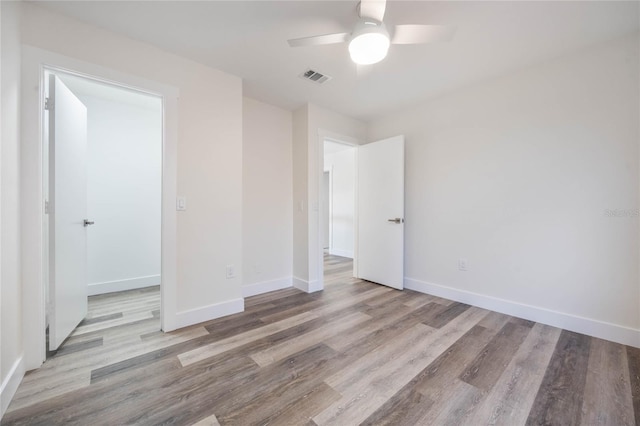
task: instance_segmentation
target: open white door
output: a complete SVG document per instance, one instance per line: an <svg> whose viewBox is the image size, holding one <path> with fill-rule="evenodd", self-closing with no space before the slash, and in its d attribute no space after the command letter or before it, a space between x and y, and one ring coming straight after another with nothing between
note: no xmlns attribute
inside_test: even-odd
<svg viewBox="0 0 640 426"><path fill-rule="evenodd" d="M50 273L49 350L56 350L86 315L88 289L86 278L86 212L87 208L86 159L87 131L87 109L73 93L54 75L50 75L48 108L49 112L49 139L50 173L49 188L50 192L49 227L50 255Z"/></svg>
<svg viewBox="0 0 640 426"><path fill-rule="evenodd" d="M359 278L403 290L404 267L404 135L392 138L359 146L358 151L358 270Z"/></svg>

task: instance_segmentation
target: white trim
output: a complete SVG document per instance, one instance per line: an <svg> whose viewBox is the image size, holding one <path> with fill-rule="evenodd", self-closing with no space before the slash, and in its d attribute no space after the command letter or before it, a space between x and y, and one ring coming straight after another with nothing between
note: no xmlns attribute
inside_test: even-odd
<svg viewBox="0 0 640 426"><path fill-rule="evenodd" d="M239 313L244 311L244 298L238 298L227 301L214 304L200 308L179 312L176 314L175 323L177 328L181 328L211 320L232 314Z"/></svg>
<svg viewBox="0 0 640 426"><path fill-rule="evenodd" d="M302 279L294 276L292 278L292 286L302 291L307 292L309 288L308 281Z"/></svg>
<svg viewBox="0 0 640 426"><path fill-rule="evenodd" d="M160 285L161 281L161 275L151 275L149 276L145 276L113 281L94 283L90 283L88 286L88 295L91 296L96 295L116 292L136 289Z"/></svg>
<svg viewBox="0 0 640 426"><path fill-rule="evenodd" d="M23 357L21 355L14 363L5 379L0 387L0 418L3 417L23 378L25 374L25 366Z"/></svg>
<svg viewBox="0 0 640 426"><path fill-rule="evenodd" d="M426 282L411 278L405 278L405 288L416 291L468 304L482 308L560 328L619 343L640 348L640 330L556 311L480 294L432 283Z"/></svg>
<svg viewBox="0 0 640 426"><path fill-rule="evenodd" d="M333 243L333 189L334 167L332 163L328 170L323 171L323 186L324 184L324 173L328 173L329 181L329 189L328 205L329 216L330 217L326 218L328 223L329 233L328 249L331 250ZM322 225L325 221L324 216L320 216L320 222ZM324 214L325 207L321 201L320 203L320 208L322 208ZM320 199L324 200L324 190L320 195ZM325 230L322 230L323 235ZM324 159L323 161L323 168L324 166ZM322 244L324 247L324 240Z"/></svg>
<svg viewBox="0 0 640 426"><path fill-rule="evenodd" d="M244 285L242 287L242 294L244 298L249 297L273 291L292 287L292 277L287 277L265 281Z"/></svg>
<svg viewBox="0 0 640 426"><path fill-rule="evenodd" d="M323 289L322 281L321 283L319 280L309 282L294 276L292 284L296 288L307 293L311 293L324 290Z"/></svg>
<svg viewBox="0 0 640 426"><path fill-rule="evenodd" d="M323 290L323 282L319 281L320 280L317 280L309 282L307 292L310 293L318 292Z"/></svg>
<svg viewBox="0 0 640 426"><path fill-rule="evenodd" d="M340 249L330 249L329 252L332 255L349 258L353 259L354 255L353 251L344 250Z"/></svg>

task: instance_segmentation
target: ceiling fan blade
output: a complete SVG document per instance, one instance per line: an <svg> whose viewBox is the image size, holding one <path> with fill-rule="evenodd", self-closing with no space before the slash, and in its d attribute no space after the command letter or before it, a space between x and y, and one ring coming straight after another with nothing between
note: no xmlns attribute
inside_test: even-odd
<svg viewBox="0 0 640 426"><path fill-rule="evenodd" d="M416 44L436 42L444 42L451 41L456 31L456 26L440 25L410 25L396 25L392 40L392 44Z"/></svg>
<svg viewBox="0 0 640 426"><path fill-rule="evenodd" d="M340 43L345 42L349 39L351 33L336 33L332 34L321 35L294 39L288 40L289 46L292 47L302 47L323 45Z"/></svg>
<svg viewBox="0 0 640 426"><path fill-rule="evenodd" d="M384 17L386 6L386 0L361 0L359 7L359 14L361 18L370 18L382 23Z"/></svg>

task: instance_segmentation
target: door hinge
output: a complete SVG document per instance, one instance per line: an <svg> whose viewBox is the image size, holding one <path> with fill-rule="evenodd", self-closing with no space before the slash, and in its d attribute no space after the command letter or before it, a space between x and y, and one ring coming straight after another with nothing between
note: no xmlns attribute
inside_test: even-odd
<svg viewBox="0 0 640 426"><path fill-rule="evenodd" d="M53 108L53 102L52 102L49 97L45 98L44 109L47 110L52 110Z"/></svg>
<svg viewBox="0 0 640 426"><path fill-rule="evenodd" d="M45 214L49 214L49 201L47 200L45 200L44 205L44 212Z"/></svg>

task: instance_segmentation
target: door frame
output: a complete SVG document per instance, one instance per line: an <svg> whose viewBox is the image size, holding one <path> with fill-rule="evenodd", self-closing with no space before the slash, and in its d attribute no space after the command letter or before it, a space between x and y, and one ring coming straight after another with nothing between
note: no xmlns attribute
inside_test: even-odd
<svg viewBox="0 0 640 426"><path fill-rule="evenodd" d="M179 90L176 88L30 46L23 46L22 65L22 105L21 192L22 276L24 297L22 303L23 313L24 359L26 370L37 368L46 360L45 311L48 262L47 227L48 217L45 213L45 166L45 147L48 143L44 126L46 116L44 108L45 89L44 80L46 71L63 72L157 96L162 99L162 172L161 235L161 329L166 332L176 329L177 258L176 247L177 221L175 203L177 192L177 130Z"/></svg>
<svg viewBox="0 0 640 426"><path fill-rule="evenodd" d="M324 170L324 142L328 141L350 146L354 148L354 244L353 271L353 276L357 278L358 272L357 260L358 256L358 188L357 176L358 168L358 147L360 144L357 139L320 129L318 132L317 154L318 160L318 188L317 192L318 196L315 202L318 207L317 224L317 247L314 248L317 253L317 291L324 290L324 259L322 221L323 217L322 190ZM314 251L313 243L310 239L309 246L310 254ZM332 233L329 237L332 238Z"/></svg>

